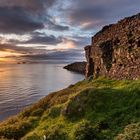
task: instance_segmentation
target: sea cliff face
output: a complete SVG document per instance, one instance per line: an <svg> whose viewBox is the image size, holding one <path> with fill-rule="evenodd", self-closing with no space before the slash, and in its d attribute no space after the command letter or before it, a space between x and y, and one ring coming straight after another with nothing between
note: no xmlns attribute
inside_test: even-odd
<svg viewBox="0 0 140 140"><path fill-rule="evenodd" d="M89 77L90 75L94 75L94 77L103 76L112 78L117 79L138 79L140 76L140 13L136 15L131 17L126 18L120 21L116 24L111 24L113 25L106 26L92 38L92 44L88 46L85 47L86 56L87 60L86 72L86 76Z"/></svg>

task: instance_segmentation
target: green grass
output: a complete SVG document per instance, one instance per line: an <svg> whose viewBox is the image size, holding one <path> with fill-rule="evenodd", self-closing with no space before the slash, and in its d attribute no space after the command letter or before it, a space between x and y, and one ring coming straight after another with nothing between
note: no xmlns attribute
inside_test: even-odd
<svg viewBox="0 0 140 140"><path fill-rule="evenodd" d="M140 90L140 80L135 81L131 80L112 80L103 78L99 78L94 80L93 81L91 77L88 79L80 82L65 89L51 94L46 97L31 107L24 110L17 116L5 121L0 124L0 137L4 139L12 139L19 140L17 139L26 140L43 140L44 138L47 140L114 140L112 139L121 140L139 140L140 138L139 132L140 128ZM129 131L125 130L129 128ZM129 132L133 131L133 133Z"/></svg>

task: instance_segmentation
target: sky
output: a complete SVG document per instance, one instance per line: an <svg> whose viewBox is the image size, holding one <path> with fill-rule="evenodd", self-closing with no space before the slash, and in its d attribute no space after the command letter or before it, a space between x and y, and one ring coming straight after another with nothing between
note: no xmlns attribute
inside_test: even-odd
<svg viewBox="0 0 140 140"><path fill-rule="evenodd" d="M42 56L46 55L48 56L65 58L74 57L84 57L84 46L85 46L91 43L91 37L100 30L103 26L114 23L123 18L129 16L136 14L140 12L140 0L79 0L0 0L0 57L16 56L25 55L37 55Z"/></svg>

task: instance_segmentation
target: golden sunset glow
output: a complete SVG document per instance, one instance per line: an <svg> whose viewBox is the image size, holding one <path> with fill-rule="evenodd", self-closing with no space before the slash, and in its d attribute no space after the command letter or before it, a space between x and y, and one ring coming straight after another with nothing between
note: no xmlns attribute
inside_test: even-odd
<svg viewBox="0 0 140 140"><path fill-rule="evenodd" d="M3 63L12 63L17 62L11 58L0 57L0 64Z"/></svg>
<svg viewBox="0 0 140 140"><path fill-rule="evenodd" d="M8 64L9 63L13 63L17 62L16 59L15 59L9 56L21 56L22 54L14 52L2 51L0 51L0 63L4 63Z"/></svg>
<svg viewBox="0 0 140 140"><path fill-rule="evenodd" d="M18 56L22 55L22 54L14 52L2 51L0 51L0 58L11 56Z"/></svg>

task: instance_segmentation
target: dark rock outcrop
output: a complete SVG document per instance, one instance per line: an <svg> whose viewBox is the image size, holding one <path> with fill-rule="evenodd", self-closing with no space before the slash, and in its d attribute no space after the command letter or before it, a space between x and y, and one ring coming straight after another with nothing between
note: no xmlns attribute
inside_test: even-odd
<svg viewBox="0 0 140 140"><path fill-rule="evenodd" d="M85 74L86 70L86 62L77 62L70 64L64 67L64 69L65 69L76 72L83 74Z"/></svg>
<svg viewBox="0 0 140 140"><path fill-rule="evenodd" d="M106 26L92 38L92 44L88 46L85 47L86 57L87 58L86 75L88 78L90 75L94 75L94 77L103 76L112 78L117 79L136 79L140 78L140 13L136 15L131 17L126 18L120 21L116 24L112 24L108 26Z"/></svg>

